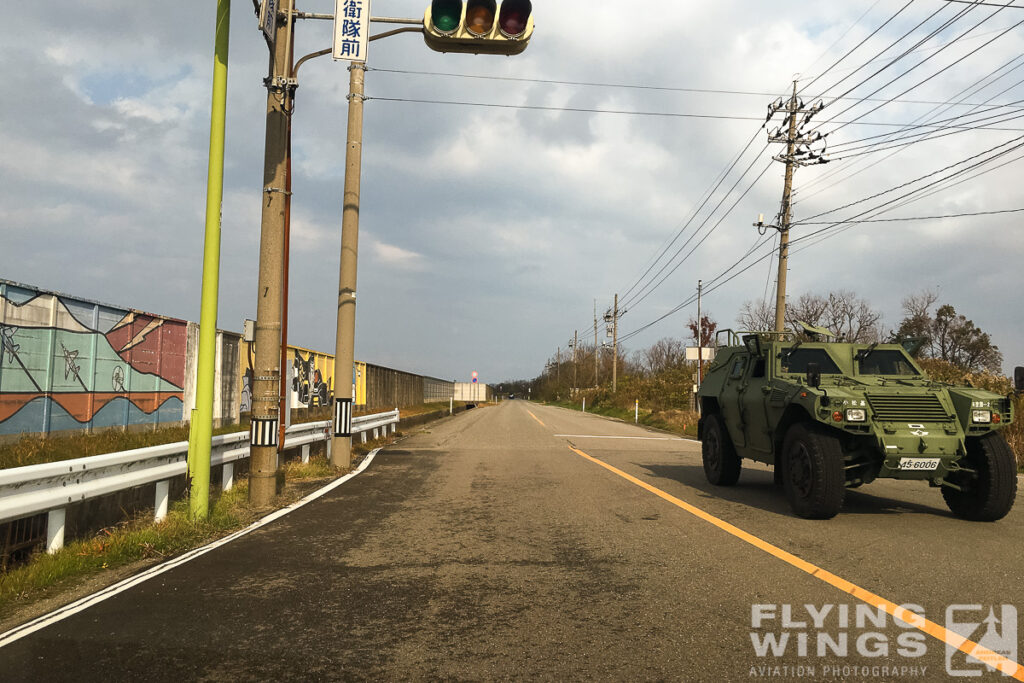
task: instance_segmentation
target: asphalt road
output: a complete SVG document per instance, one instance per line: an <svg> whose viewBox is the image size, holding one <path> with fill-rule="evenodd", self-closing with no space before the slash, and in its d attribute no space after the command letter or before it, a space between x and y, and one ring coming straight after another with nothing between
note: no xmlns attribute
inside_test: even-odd
<svg viewBox="0 0 1024 683"><path fill-rule="evenodd" d="M934 637L951 620L971 624L960 629L1020 662L1024 653L1013 619L1024 604L1022 505L997 524L960 522L948 513L938 492L920 483L883 481L849 492L843 513L831 521L808 521L793 516L766 468L746 466L737 487L717 490L705 482L697 443L591 415L512 401L444 420L381 452L365 472L309 505L251 534L0 649L0 679L6 681L177 680L688 680L947 680L952 672L981 671L984 667ZM868 606L879 599L916 607L927 618L914 629ZM983 680L1008 680L985 670Z"/></svg>

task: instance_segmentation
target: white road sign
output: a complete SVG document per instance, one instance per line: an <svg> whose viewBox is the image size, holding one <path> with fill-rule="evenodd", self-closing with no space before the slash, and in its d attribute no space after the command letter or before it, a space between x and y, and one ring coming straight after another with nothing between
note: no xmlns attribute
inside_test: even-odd
<svg viewBox="0 0 1024 683"><path fill-rule="evenodd" d="M334 60L347 60L353 62L366 62L370 24L370 0L336 0L336 7L334 25L334 33L333 56Z"/></svg>
<svg viewBox="0 0 1024 683"><path fill-rule="evenodd" d="M702 359L706 361L714 359L715 353L715 349L710 347L704 347L700 349L701 353ZM694 361L698 360L698 347L686 347L686 360Z"/></svg>
<svg viewBox="0 0 1024 683"><path fill-rule="evenodd" d="M262 0L259 21L260 27L269 43L273 45L275 38L275 26L280 0Z"/></svg>

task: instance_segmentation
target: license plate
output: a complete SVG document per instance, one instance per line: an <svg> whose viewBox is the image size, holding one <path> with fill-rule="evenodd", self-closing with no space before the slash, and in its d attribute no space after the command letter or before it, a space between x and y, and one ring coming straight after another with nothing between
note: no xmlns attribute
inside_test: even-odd
<svg viewBox="0 0 1024 683"><path fill-rule="evenodd" d="M900 459L899 466L900 470L919 471L929 471L939 469L940 458L911 458L905 457Z"/></svg>

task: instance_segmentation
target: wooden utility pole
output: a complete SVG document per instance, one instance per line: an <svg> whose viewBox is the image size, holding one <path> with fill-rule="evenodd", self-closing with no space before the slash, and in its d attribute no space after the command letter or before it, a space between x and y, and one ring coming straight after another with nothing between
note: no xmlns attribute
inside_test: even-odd
<svg viewBox="0 0 1024 683"><path fill-rule="evenodd" d="M769 135L769 142L786 143L786 153L773 158L785 164L786 168L782 200L777 225L765 226L760 220L756 225L762 233L767 226L779 230L780 238L775 314L775 332L782 332L785 328L785 319L790 225L791 221L791 199L793 176L796 167L814 164L827 163L823 149L817 153L808 148L811 143L824 139L825 135L816 132L802 137L799 131L813 116L824 108L823 102L809 108L804 108L802 100L797 96L797 81L794 80L792 95L786 104L780 99L769 107L769 120L779 111L787 113L783 123Z"/></svg>

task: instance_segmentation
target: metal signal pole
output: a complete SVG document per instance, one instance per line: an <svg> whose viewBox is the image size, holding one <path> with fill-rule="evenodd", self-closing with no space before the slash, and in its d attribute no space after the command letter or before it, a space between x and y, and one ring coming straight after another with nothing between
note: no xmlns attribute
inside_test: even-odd
<svg viewBox="0 0 1024 683"><path fill-rule="evenodd" d="M764 228L770 227L779 231L780 239L775 315L775 332L783 332L785 327L786 293L788 265L789 233L791 218L791 195L794 170L798 166L825 163L824 150L817 152L810 150L809 145L823 139L827 134L815 133L805 136L800 136L800 130L813 116L824 108L823 102L809 108L804 108L802 100L797 96L797 81L794 79L792 97L784 104L781 99L769 106L769 121L778 111L787 112L782 125L769 134L769 142L783 143L787 145L785 154L773 158L786 164L783 194L777 225L765 226L760 220L756 225L763 235Z"/></svg>

